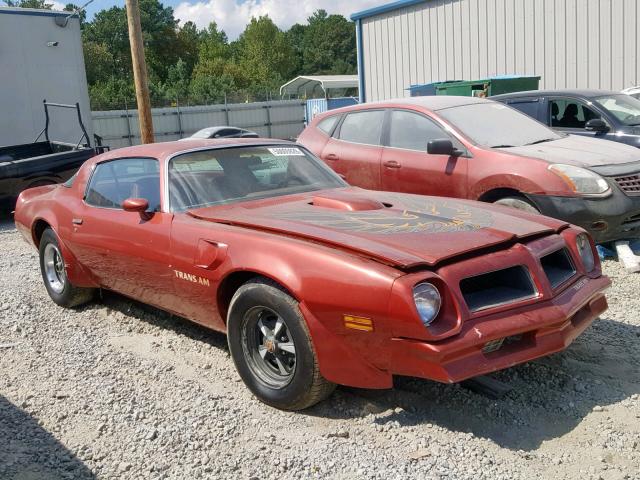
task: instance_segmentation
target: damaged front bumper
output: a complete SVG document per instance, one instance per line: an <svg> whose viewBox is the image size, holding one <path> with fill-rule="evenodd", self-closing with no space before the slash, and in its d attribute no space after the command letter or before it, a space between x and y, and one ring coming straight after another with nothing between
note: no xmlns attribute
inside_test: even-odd
<svg viewBox="0 0 640 480"><path fill-rule="evenodd" d="M627 239L640 238L640 172L629 172L629 169L636 170L640 167L634 163L632 167L622 165L595 167L591 169L604 176L611 188L611 195L602 198L598 197L569 197L535 194L527 194L528 198L535 204L542 214L578 225L588 231L597 243L604 243ZM631 186L632 191L628 194L621 189L616 179L621 179L628 185L624 188L629 188L629 182L623 179L637 177L638 188ZM630 184L635 185L632 179Z"/></svg>
<svg viewBox="0 0 640 480"><path fill-rule="evenodd" d="M544 302L466 322L458 335L438 342L430 342L401 338L392 338L390 369L392 374L426 378L447 383L453 383L506 368L563 350L601 314L607 309L607 302L603 292L610 286L610 280L606 277L592 278L582 277L557 296Z"/></svg>

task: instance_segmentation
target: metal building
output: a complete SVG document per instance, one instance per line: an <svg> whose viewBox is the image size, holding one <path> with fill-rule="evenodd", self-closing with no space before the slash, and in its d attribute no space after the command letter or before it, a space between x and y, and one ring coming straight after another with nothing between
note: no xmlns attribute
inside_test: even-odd
<svg viewBox="0 0 640 480"><path fill-rule="evenodd" d="M73 104L80 103L83 120L90 136L93 132L79 21L77 16L69 17L70 12L0 7L0 146L32 142L45 125L45 117L42 103L44 99L50 102ZM82 135L75 110L51 109L50 139L76 143Z"/></svg>
<svg viewBox="0 0 640 480"><path fill-rule="evenodd" d="M355 13L350 18L356 22L360 100L367 101L407 96L410 85L449 80L473 80L508 74L541 76L540 88L589 88L617 90L640 84L640 0L400 0L393 3Z"/></svg>

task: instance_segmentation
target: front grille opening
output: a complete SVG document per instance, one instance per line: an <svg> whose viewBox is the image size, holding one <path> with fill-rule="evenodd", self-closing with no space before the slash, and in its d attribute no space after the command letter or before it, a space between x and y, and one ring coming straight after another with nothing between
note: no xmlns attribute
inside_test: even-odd
<svg viewBox="0 0 640 480"><path fill-rule="evenodd" d="M490 353L498 350L504 346L506 346L519 343L523 338L523 334L518 334L511 336L492 340L488 342L483 346L482 351L484 353Z"/></svg>
<svg viewBox="0 0 640 480"><path fill-rule="evenodd" d="M575 268L566 248L562 248L545 256L540 259L542 267L553 289L555 289L573 276L576 272Z"/></svg>
<svg viewBox="0 0 640 480"><path fill-rule="evenodd" d="M460 283L461 292L469 309L474 312L530 298L537 296L537 291L527 269L523 266L516 266L487 273L464 279Z"/></svg>
<svg viewBox="0 0 640 480"><path fill-rule="evenodd" d="M636 174L614 177L616 182L623 192L630 196L640 196L640 175Z"/></svg>

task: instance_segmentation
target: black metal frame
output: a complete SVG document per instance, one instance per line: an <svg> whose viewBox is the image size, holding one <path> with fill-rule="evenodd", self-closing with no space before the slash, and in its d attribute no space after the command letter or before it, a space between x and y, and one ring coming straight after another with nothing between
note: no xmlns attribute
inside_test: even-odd
<svg viewBox="0 0 640 480"><path fill-rule="evenodd" d="M48 130L50 122L48 107L54 107L76 109L79 123L83 133L74 149L78 149L82 143L83 138L87 140L84 145L91 148L90 140L87 132L82 120L81 115L80 106L78 102L74 104L76 105L47 102L45 98L43 102L45 114L45 126L41 132L38 135L34 141L35 144L44 132L46 141L50 142Z"/></svg>

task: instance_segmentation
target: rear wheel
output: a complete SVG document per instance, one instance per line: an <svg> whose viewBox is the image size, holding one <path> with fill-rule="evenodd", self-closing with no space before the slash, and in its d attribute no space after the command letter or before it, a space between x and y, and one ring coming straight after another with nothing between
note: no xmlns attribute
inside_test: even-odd
<svg viewBox="0 0 640 480"><path fill-rule="evenodd" d="M266 279L256 279L246 283L238 289L231 302L227 323L229 348L235 365L243 381L256 397L265 403L284 410L300 410L311 406L328 397L336 386L321 376L315 352L303 317L300 312L296 301L276 284Z"/></svg>
<svg viewBox="0 0 640 480"><path fill-rule="evenodd" d="M89 301L93 298L95 290L90 288L86 288L76 287L71 284L66 274L65 262L61 252L60 246L57 237L51 228L47 228L41 236L39 249L41 273L46 288L49 295L56 304L65 307L72 307L80 305Z"/></svg>
<svg viewBox="0 0 640 480"><path fill-rule="evenodd" d="M535 205L525 198L525 197L512 196L508 197L504 197L493 202L496 204L518 209L531 213L539 214L540 212Z"/></svg>

